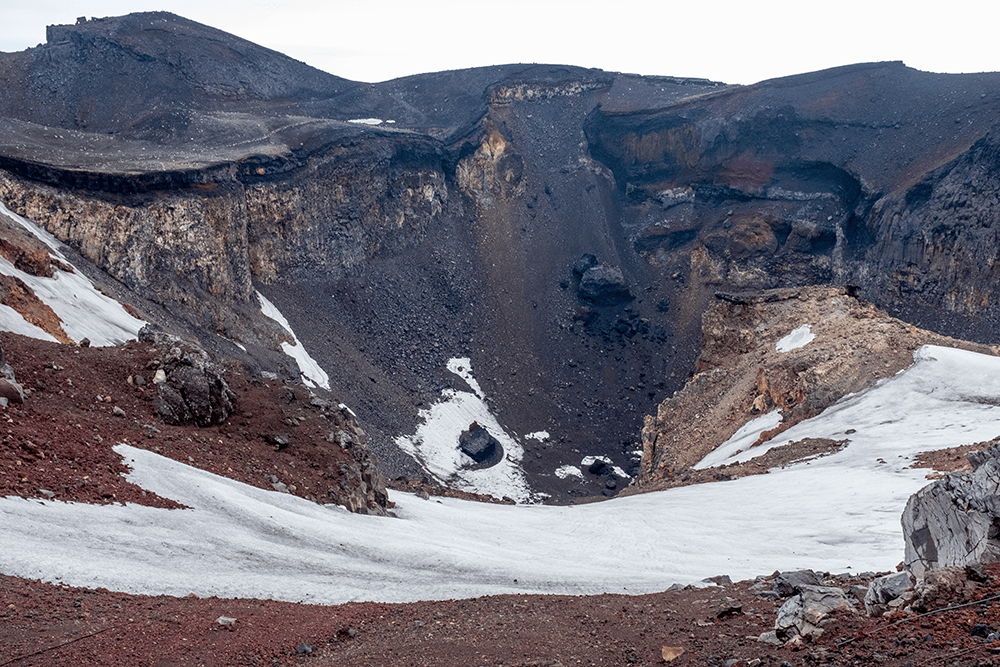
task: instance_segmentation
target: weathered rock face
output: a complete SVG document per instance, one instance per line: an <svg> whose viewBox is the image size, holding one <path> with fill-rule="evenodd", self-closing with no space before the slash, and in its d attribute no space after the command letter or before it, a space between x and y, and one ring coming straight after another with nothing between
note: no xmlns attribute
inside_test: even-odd
<svg viewBox="0 0 1000 667"><path fill-rule="evenodd" d="M785 602L779 610L775 623L775 637L785 643L801 640L814 640L824 632L820 625L823 620L835 613L855 613L853 605L842 589L836 587L801 585L798 593Z"/></svg>
<svg viewBox="0 0 1000 667"><path fill-rule="evenodd" d="M1000 561L1000 445L994 440L986 449L968 454L974 469L972 473L952 473L920 490L909 499L901 519L905 543L904 565L918 578L923 578L930 570L950 566L964 566L975 562L988 563Z"/></svg>
<svg viewBox="0 0 1000 667"><path fill-rule="evenodd" d="M165 352L162 363L154 380L157 386L157 396L154 400L154 407L166 423L173 424L195 424L199 426L208 426L225 422L236 407L236 396L225 381L222 371L210 359L207 353L199 347L146 325L139 333L139 340L151 343Z"/></svg>

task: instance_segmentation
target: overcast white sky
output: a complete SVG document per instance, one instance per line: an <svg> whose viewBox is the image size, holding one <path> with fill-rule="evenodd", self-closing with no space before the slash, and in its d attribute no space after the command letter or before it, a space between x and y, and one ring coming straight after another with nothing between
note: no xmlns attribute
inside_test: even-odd
<svg viewBox="0 0 1000 667"><path fill-rule="evenodd" d="M380 81L416 73L516 62L541 62L578 65L614 71L709 78L730 83L745 83L850 63L898 59L917 69L940 72L1000 71L1000 54L994 35L1000 14L1000 2L956 0L947 3L853 0L822 4L788 0L593 1L508 0L486 3L451 0L285 0L1 0L0 5L0 51L17 51L44 42L46 24L75 22L76 16L114 16L136 11L166 10L246 38L339 76L362 81Z"/></svg>

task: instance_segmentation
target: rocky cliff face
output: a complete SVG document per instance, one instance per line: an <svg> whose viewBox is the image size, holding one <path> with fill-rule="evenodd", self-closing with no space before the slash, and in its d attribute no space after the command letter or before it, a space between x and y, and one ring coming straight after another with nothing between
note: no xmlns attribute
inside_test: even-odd
<svg viewBox="0 0 1000 667"><path fill-rule="evenodd" d="M535 487L557 494L608 492L603 477L559 481L553 470L598 454L634 471L641 419L678 388L696 365L704 313L715 293L822 284L849 284L875 305L942 332L988 340L996 307L989 298L996 241L990 223L996 207L991 130L1000 102L1000 77L927 75L894 63L859 65L740 87L690 79L632 76L561 66L505 66L418 76L373 85L344 81L240 40L167 14L147 14L52 28L47 45L2 58L0 195L13 209L35 220L132 291L149 297L148 314L190 328L206 347L297 377L294 363L280 351L289 334L260 315L255 289L278 305L307 350L331 376L331 389L356 410L391 473L421 471L392 444L419 421L418 414L457 381L444 370L448 358L466 356L501 422L516 435L547 430L549 442L528 445L524 466ZM349 122L367 117L389 121L376 126ZM573 271L583 257L593 257L593 267Z"/></svg>

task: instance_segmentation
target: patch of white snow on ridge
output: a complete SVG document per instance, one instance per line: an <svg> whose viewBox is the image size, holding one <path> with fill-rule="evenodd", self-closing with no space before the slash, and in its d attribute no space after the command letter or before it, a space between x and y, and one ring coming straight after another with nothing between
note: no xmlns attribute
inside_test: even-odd
<svg viewBox="0 0 1000 667"><path fill-rule="evenodd" d="M530 433L525 436L528 439L533 439L542 442L550 438L550 435L547 431L543 430L536 432Z"/></svg>
<svg viewBox="0 0 1000 667"><path fill-rule="evenodd" d="M762 454L766 449L761 450L762 444L751 450L751 447L764 431L773 429L781 423L782 417L780 409L777 409L758 417L748 422L739 429L726 441L693 466L694 469L702 469L735 462L738 455L742 453L747 454L751 451L753 452L745 457L750 458Z"/></svg>
<svg viewBox="0 0 1000 667"><path fill-rule="evenodd" d="M383 123L382 119L374 118L366 118L362 119L351 119L347 122L358 124L373 125L373 126L382 124Z"/></svg>
<svg viewBox="0 0 1000 667"><path fill-rule="evenodd" d="M565 479L572 476L583 479L583 474L580 468L570 465L563 465L555 470L555 475L561 479Z"/></svg>
<svg viewBox="0 0 1000 667"><path fill-rule="evenodd" d="M797 328L779 340L776 345L776 351L780 353L784 353L804 346L811 342L816 336L811 331L811 325L806 324Z"/></svg>
<svg viewBox="0 0 1000 667"><path fill-rule="evenodd" d="M1000 400L1000 358L944 347L925 345L914 352L914 365L892 377L881 380L869 390L846 396L814 418L799 423L768 442L730 458L727 462L747 461L773 448L807 438L850 439L849 445L835 454L810 460L811 467L823 467L846 458L856 458L871 465L883 465L878 460L893 457L908 461L921 452L990 440L1000 433L1000 408L989 403ZM904 434L913 433L912 439L906 439Z"/></svg>
<svg viewBox="0 0 1000 667"><path fill-rule="evenodd" d="M273 304L258 291L256 293L260 302L262 313L280 324L289 334L293 339L294 343L282 342L281 346L284 352L295 360L305 383L311 387L319 386L325 389L330 390L328 374L321 367L308 353L295 334L287 320Z"/></svg>
<svg viewBox="0 0 1000 667"><path fill-rule="evenodd" d="M484 399L485 395L480 386L474 377L471 370L471 360L465 356L461 358L453 358L448 361L447 365L447 369L454 374L462 378L480 399Z"/></svg>
<svg viewBox="0 0 1000 667"><path fill-rule="evenodd" d="M87 337L95 347L117 345L137 338L138 331L147 323L130 315L119 302L100 293L90 280L74 267L74 274L56 269L52 278L34 276L19 270L6 259L0 258L0 273L18 278L28 285L38 298L52 309L61 321L62 328L71 339L77 342ZM52 255L65 264L73 266L58 249L59 243L53 236L28 220L10 211L4 204L0 202L0 212L18 223L50 247ZM12 323L22 328L24 334L39 338L34 332L38 327L24 329L21 324ZM47 333L45 340L51 340Z"/></svg>
<svg viewBox="0 0 1000 667"><path fill-rule="evenodd" d="M441 401L418 413L422 422L413 436L400 436L395 443L423 466L425 470L441 483L450 487L497 497L506 496L521 504L535 501L521 466L524 453L522 445L504 430L486 404L484 394L472 374L471 364L469 358L453 358L447 364L448 369L463 379L476 393L447 389L443 391ZM459 449L459 436L468 429L475 421L500 443L504 451L503 459L492 467L473 468L474 460Z"/></svg>

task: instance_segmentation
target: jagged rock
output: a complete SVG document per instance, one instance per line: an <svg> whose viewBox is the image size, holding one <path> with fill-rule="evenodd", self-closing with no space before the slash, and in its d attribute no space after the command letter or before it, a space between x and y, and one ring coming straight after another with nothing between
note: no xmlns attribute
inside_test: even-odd
<svg viewBox="0 0 1000 667"><path fill-rule="evenodd" d="M774 590L781 597L789 597L800 592L803 586L823 586L823 581L816 573L811 570L801 570L781 573L774 579Z"/></svg>
<svg viewBox="0 0 1000 667"><path fill-rule="evenodd" d="M909 498L901 519L905 543L905 566L918 579L923 578L929 570L944 566L962 566L976 562L990 563L1000 560L1000 494L1000 447L995 439L985 451L971 452L968 457L974 469L972 473L951 473L925 487Z"/></svg>
<svg viewBox="0 0 1000 667"><path fill-rule="evenodd" d="M236 407L236 397L222 376L222 371L211 362L206 352L196 345L146 325L139 333L139 340L151 343L158 348L169 350L163 361L164 368L158 369L154 378L157 388L157 396L152 404L165 422L173 424L196 424L200 426L207 426L225 421ZM162 372L163 381L156 383Z"/></svg>
<svg viewBox="0 0 1000 667"><path fill-rule="evenodd" d="M623 304L633 299L620 268L603 265L597 265L586 269L581 278L578 293L581 298L591 301L597 305L606 306Z"/></svg>
<svg viewBox="0 0 1000 667"><path fill-rule="evenodd" d="M904 571L877 578L871 582L864 599L866 612L870 615L880 615L888 611L893 602L900 599L906 593L913 590L913 580L908 572Z"/></svg>
<svg viewBox="0 0 1000 667"><path fill-rule="evenodd" d="M598 259L592 254L587 253L581 256L573 265L573 271L576 275L581 277L585 274L587 270L597 265L598 265Z"/></svg>
<svg viewBox="0 0 1000 667"><path fill-rule="evenodd" d="M460 449L478 463L484 462L494 457L502 447L498 441L484 428L473 421L468 431L462 433L459 440Z"/></svg>
<svg viewBox="0 0 1000 667"><path fill-rule="evenodd" d="M787 643L800 638L817 638L822 632L819 623L831 614L838 611L854 612L854 607L842 589L834 587L802 585L800 593L790 598L780 607L775 624L775 634L778 639Z"/></svg>

